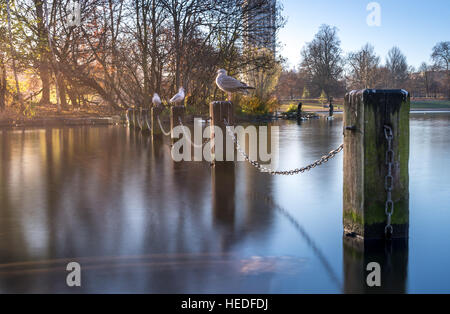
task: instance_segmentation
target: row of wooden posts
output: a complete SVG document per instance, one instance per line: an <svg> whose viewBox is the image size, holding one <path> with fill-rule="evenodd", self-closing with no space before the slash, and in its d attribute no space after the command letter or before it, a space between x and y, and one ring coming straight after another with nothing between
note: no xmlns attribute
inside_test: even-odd
<svg viewBox="0 0 450 314"><path fill-rule="evenodd" d="M345 98L343 130L344 134L343 183L343 220L344 274L346 279L343 288L346 293L375 292L404 292L407 275L408 255L409 211L409 179L408 174L409 152L409 121L410 99L406 92L399 90L363 90L347 94ZM212 210L218 223L233 221L237 209L235 201L237 188L237 180L234 163L217 162L211 171L211 188ZM150 131L152 135L162 134L157 118L163 112L159 107L150 110L141 109L128 111L131 127ZM213 102L210 106L211 124L224 128L226 119L229 125L234 125L233 106L230 102ZM391 192L393 214L391 222L393 228L392 241L384 241L385 236L387 201L386 181L389 171L392 175L391 182L393 186ZM377 262L381 268L381 287L371 287L367 286L368 264ZM179 116L185 124L185 107L170 107L170 127L179 125ZM384 128L387 124L392 130L392 144L387 144ZM387 166L386 159L392 159L392 166ZM267 206L260 197L258 205ZM227 193L222 189L227 186ZM389 154L389 147L393 153Z"/></svg>
<svg viewBox="0 0 450 314"><path fill-rule="evenodd" d="M130 108L127 112L127 120L130 127L146 132L150 132L152 136L158 136L163 134L163 131L160 125L163 108L159 107L152 107L151 109L139 108ZM231 126L234 122L234 112L233 103L226 101L215 101L210 104L210 116L211 126L215 125L220 127L225 128L224 120ZM180 125L180 120L185 124L186 114L186 110L185 106L172 106L170 109L170 133L175 127Z"/></svg>
<svg viewBox="0 0 450 314"><path fill-rule="evenodd" d="M163 108L157 107L152 107L151 109L141 108L136 109L132 108L128 109L127 114L127 120L130 127L143 131L149 132L153 135L161 135L164 133L159 124L163 110ZM184 122L185 112L185 106L174 106L170 108L170 130L172 130L175 126L179 125L179 118Z"/></svg>
<svg viewBox="0 0 450 314"><path fill-rule="evenodd" d="M408 93L402 90L366 90L350 92L345 96L344 113L344 162L343 169L344 175L343 190L343 220L345 232L351 235L366 239L379 239L385 237L386 221L386 212L393 212L390 222L393 227L392 238L408 238L409 220L409 175L408 171L409 155L409 121L410 99ZM158 119L163 109L155 107L150 109L129 109L128 114L130 126L145 131L150 131L153 136L162 134ZM232 102L211 102L210 107L210 113L211 125L225 129L225 120L230 125L234 125L233 106ZM170 130L179 125L180 121L185 122L185 106L175 106L170 108ZM392 129L392 139L389 145L386 140L385 129L387 125ZM386 161L388 157L391 161L388 167ZM387 193L386 185L392 186ZM213 132L210 139L214 139Z"/></svg>

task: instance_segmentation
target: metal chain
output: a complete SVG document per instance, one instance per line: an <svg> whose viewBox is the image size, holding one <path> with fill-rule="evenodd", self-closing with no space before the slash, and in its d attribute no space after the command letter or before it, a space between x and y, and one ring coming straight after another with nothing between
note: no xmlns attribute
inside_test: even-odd
<svg viewBox="0 0 450 314"><path fill-rule="evenodd" d="M318 160L306 166L301 168L297 168L292 170L280 171L273 170L263 166L259 162L251 160L247 154L243 151L234 133L228 123L226 119L224 119L225 127L226 125L226 130L229 135L233 140L236 146L237 151L243 156L245 160L260 171L273 175L286 175L284 176L294 175L308 171L321 165L327 162L334 157L343 150L345 144L341 144L337 149L330 151L327 155L323 156Z"/></svg>
<svg viewBox="0 0 450 314"><path fill-rule="evenodd" d="M171 136L171 132L169 131L170 132L165 132L165 131L160 120L160 118L158 114L157 118L160 128L162 132L165 136Z"/></svg>
<svg viewBox="0 0 450 314"><path fill-rule="evenodd" d="M385 234L388 238L392 236L393 232L393 227L391 224L391 219L394 212L394 203L392 199L393 181L394 183L393 174L394 156L394 152L392 148L393 134L392 128L386 125L385 124L384 129L385 137L387 142L386 161L385 161L387 168L387 174L385 178L385 189L387 193L387 199L385 205L385 213L387 217L387 224L385 228Z"/></svg>

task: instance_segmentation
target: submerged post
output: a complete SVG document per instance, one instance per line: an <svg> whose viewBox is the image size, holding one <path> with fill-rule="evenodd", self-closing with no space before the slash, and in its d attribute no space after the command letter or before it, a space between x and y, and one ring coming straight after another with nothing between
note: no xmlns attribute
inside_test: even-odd
<svg viewBox="0 0 450 314"><path fill-rule="evenodd" d="M159 124L161 112L162 112L162 108L158 107L152 107L151 110L151 117L150 121L151 133L152 137L160 136L162 135L162 131Z"/></svg>
<svg viewBox="0 0 450 314"><path fill-rule="evenodd" d="M136 110L136 125L138 129L142 130L142 109L141 107Z"/></svg>
<svg viewBox="0 0 450 314"><path fill-rule="evenodd" d="M345 97L344 126L344 176L343 209L344 227L345 233L366 239L382 239L386 237L399 238L407 238L409 226L409 122L410 100L408 93L403 90L366 90L348 92Z"/></svg>
<svg viewBox="0 0 450 314"><path fill-rule="evenodd" d="M147 131L149 130L148 115L149 110L145 108L141 108L141 130L143 131Z"/></svg>
<svg viewBox="0 0 450 314"><path fill-rule="evenodd" d="M134 124L133 117L133 110L132 108L128 108L127 113L126 111L126 115L127 123L129 127L133 127L133 122Z"/></svg>
<svg viewBox="0 0 450 314"><path fill-rule="evenodd" d="M211 139L212 147L211 151L212 155L212 162L215 163L215 161L222 161L226 160L227 153L226 146L226 127L225 120L229 126L234 126L234 111L233 104L228 101L215 101L210 104L211 130ZM215 126L220 128L222 131L222 147L216 147L220 142L215 140L215 133L214 128ZM216 152L219 153L216 157Z"/></svg>
<svg viewBox="0 0 450 314"><path fill-rule="evenodd" d="M172 108L171 106L170 117L171 136L173 139L173 132L174 128L180 125L180 118L184 124L185 108L184 106L173 106Z"/></svg>
<svg viewBox="0 0 450 314"><path fill-rule="evenodd" d="M210 103L210 115L211 121L210 125L211 129L210 137L211 141L211 160L213 165L211 173L212 185L212 205L214 221L222 226L233 227L235 218L235 189L236 184L235 175L235 162L226 162L227 150L227 139L226 125L234 126L234 111L233 104L228 101L215 101ZM222 134L216 134L215 127L219 128ZM232 154L234 154L234 145ZM222 138L218 139L220 135Z"/></svg>

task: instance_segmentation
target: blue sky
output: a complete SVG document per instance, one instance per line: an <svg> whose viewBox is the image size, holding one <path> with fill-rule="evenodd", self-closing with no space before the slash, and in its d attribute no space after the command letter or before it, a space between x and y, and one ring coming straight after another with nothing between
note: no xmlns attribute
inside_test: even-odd
<svg viewBox="0 0 450 314"><path fill-rule="evenodd" d="M430 62L430 57L433 46L439 41L450 41L450 0L380 0L376 1L366 0L279 0L284 7L283 15L287 18L287 25L280 31L278 39L282 45L280 54L287 59L288 63L291 67L298 65L301 59L300 52L305 43L311 41L322 23L338 27L338 33L344 53L357 50L369 41L374 47L384 64L388 50L394 45L398 46L406 56L409 64L417 68L423 61ZM376 2L380 4L381 12L381 23L380 27L368 26L366 20L370 12L365 9L370 2Z"/></svg>

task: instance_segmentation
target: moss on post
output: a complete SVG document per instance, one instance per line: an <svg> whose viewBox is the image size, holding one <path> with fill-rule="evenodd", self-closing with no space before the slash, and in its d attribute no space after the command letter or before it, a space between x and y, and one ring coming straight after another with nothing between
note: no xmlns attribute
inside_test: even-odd
<svg viewBox="0 0 450 314"><path fill-rule="evenodd" d="M392 223L394 230L393 238L407 238L409 222L409 177L408 173L409 153L409 120L410 102L409 95L403 90L367 90L353 91L345 95L344 132L345 136L344 143L344 211L343 215L345 232L354 234L367 239L376 239L383 238L386 221L385 205L387 198L387 193L385 189L385 178L387 174L386 156L387 142L384 132L384 125L392 127L394 137L392 145L394 151L393 182L392 200L394 201L394 212L392 216Z"/></svg>

